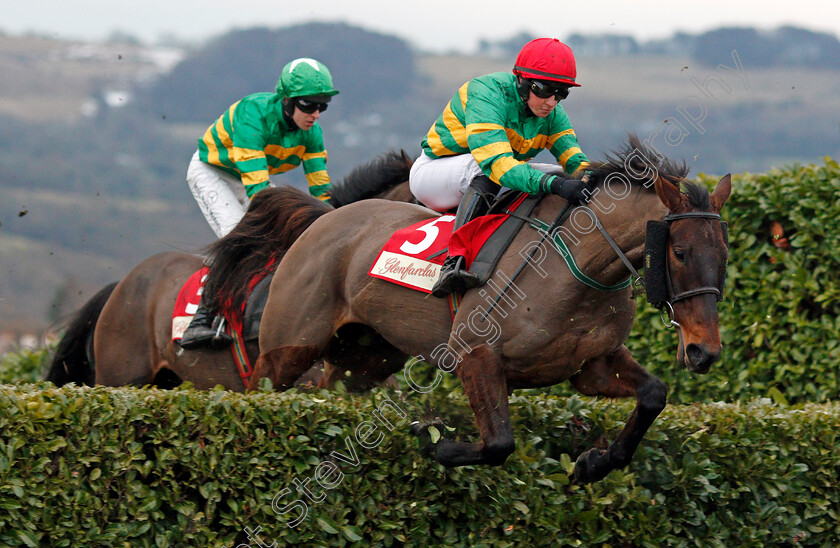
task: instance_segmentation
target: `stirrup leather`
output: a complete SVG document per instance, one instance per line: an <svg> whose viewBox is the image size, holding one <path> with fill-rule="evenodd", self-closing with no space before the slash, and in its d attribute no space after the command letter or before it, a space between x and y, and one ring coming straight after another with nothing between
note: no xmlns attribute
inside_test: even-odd
<svg viewBox="0 0 840 548"><path fill-rule="evenodd" d="M453 293L462 293L478 285L480 281L478 276L468 271L464 266L465 260L463 256L448 256L442 266L439 278L432 289L432 295L441 298ZM491 192L496 185L487 176L480 176L475 178L465 192L458 207L453 225L453 232L468 222L486 213L490 207L484 195Z"/></svg>

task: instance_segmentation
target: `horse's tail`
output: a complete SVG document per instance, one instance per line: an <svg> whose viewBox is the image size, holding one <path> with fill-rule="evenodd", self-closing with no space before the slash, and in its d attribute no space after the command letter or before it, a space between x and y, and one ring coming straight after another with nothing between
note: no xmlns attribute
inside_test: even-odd
<svg viewBox="0 0 840 548"><path fill-rule="evenodd" d="M273 271L285 253L297 239L316 219L334 209L328 204L312 197L307 193L290 186L263 189L254 196L244 217L228 234L205 249L210 270L204 289L205 304L218 310L223 301L238 304L244 303L250 289L250 284L255 276Z"/></svg>
<svg viewBox="0 0 840 548"><path fill-rule="evenodd" d="M372 198L408 180L411 167L414 161L404 150L387 152L368 164L354 168L343 180L332 183L330 191L331 195L330 204L337 208L363 199Z"/></svg>
<svg viewBox="0 0 840 548"><path fill-rule="evenodd" d="M104 306L118 283L114 282L104 287L90 299L73 317L59 343L50 368L44 379L59 387L71 382L82 385L93 386L95 377L92 347L94 329Z"/></svg>

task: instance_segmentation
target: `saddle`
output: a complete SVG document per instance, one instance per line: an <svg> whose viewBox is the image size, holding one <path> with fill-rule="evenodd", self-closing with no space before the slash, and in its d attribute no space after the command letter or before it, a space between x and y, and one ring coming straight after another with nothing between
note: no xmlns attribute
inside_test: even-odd
<svg viewBox="0 0 840 548"><path fill-rule="evenodd" d="M273 270L257 282L252 282L252 287L240 317L233 318L226 314L225 330L233 339L231 350L233 360L246 388L253 373L253 369L244 344L258 339L260 327L261 316L267 301L270 284L274 274ZM204 267L191 276L180 290L173 312L172 327L172 341L179 340L189 324L198 306L208 268Z"/></svg>
<svg viewBox="0 0 840 548"><path fill-rule="evenodd" d="M502 255L532 213L541 196L515 191L509 191L498 197L486 215L474 219L453 233L449 248L449 255L464 254L468 270L478 276L480 285L484 285L492 275Z"/></svg>
<svg viewBox="0 0 840 548"><path fill-rule="evenodd" d="M503 253L526 222L540 198L523 192L510 191L499 196L487 213L467 223L453 233L452 228L454 216L447 215L424 221L396 231L383 247L369 272L370 276L428 293L439 276L439 267L443 262L448 249L449 255L463 255L470 271L478 275L482 286L490 278Z"/></svg>

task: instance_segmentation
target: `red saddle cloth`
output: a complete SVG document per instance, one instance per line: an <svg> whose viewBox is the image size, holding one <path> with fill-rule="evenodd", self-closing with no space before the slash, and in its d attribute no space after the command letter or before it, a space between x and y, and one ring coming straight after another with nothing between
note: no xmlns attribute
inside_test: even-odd
<svg viewBox="0 0 840 548"><path fill-rule="evenodd" d="M208 267L203 267L192 275L185 283L178 295L173 312L172 325L172 340L180 340L184 332L189 325L198 307L203 289L203 284L207 276L208 271Z"/></svg>
<svg viewBox="0 0 840 548"><path fill-rule="evenodd" d="M454 215L444 215L436 218L425 220L395 232L383 247L369 271L369 275L407 287L428 293L439 276L440 265L444 262L446 256L445 251L452 229Z"/></svg>
<svg viewBox="0 0 840 548"><path fill-rule="evenodd" d="M204 267L192 275L185 283L178 294L173 312L172 327L172 341L179 341L190 323L199 305L208 271L208 267ZM225 332L233 337L233 343L230 348L236 366L246 388L253 373L253 368L247 355L243 333L243 316L246 303L235 306L227 300L222 307L225 318ZM249 290L253 290L254 286L267 276L274 261L273 258L269 263L265 272L257 275L252 279L249 285Z"/></svg>
<svg viewBox="0 0 840 548"><path fill-rule="evenodd" d="M189 278L185 283L178 295L173 312L172 335L172 340L180 340L184 332L189 325L198 307L208 272L208 267L203 267ZM230 334L235 333L241 337L243 329L242 318L246 303L235 305L225 300L221 312L225 316L226 322L225 331ZM273 258L268 264L267 271L255 276L249 284L249 291L268 274L273 263Z"/></svg>
<svg viewBox="0 0 840 548"><path fill-rule="evenodd" d="M484 244L501 224L508 218L508 214L493 214L476 218L452 233L455 216L448 214L432 219L426 220L396 231L382 248L369 272L370 276L378 278L429 294L440 274L440 267L448 254L464 256L468 267Z"/></svg>
<svg viewBox="0 0 840 548"><path fill-rule="evenodd" d="M506 214L493 214L479 217L467 223L452 234L449 244L449 255L456 256L460 255L465 257L465 262L468 269L481 249L493 234L505 221L509 216Z"/></svg>

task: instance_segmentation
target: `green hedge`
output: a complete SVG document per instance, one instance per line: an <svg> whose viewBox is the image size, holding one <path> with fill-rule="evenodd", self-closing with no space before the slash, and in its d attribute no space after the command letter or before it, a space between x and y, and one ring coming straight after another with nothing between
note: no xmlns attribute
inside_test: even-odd
<svg viewBox="0 0 840 548"><path fill-rule="evenodd" d="M769 397L778 403L823 402L840 397L840 295L840 165L827 157L824 165L794 166L760 175L745 174L734 178L732 194L723 211L723 218L729 222L730 254L725 300L719 306L724 353L721 360L706 376L693 376L676 366L677 333L662 326L658 312L639 297L637 321L627 345L637 359L669 384L669 402L747 401L758 397ZM789 252L772 246L770 225L774 220L781 223L791 244ZM711 187L718 181L704 176L704 181Z"/></svg>
<svg viewBox="0 0 840 548"><path fill-rule="evenodd" d="M574 456L606 437L612 439L633 405L555 396L569 393L568 386L525 392L511 398L517 450L502 468L472 467L448 470L419 455L418 442L406 433L408 418L400 421L373 450L356 446L360 465L339 464L343 480L292 529L270 506L275 495L322 470L337 476L333 467L319 468L333 450L347 454L345 442L388 396L412 419L440 416L459 429L447 435L475 436L472 417L456 380L449 376L430 396L377 391L367 397L348 397L342 393L230 394L221 391L54 388L45 384L0 387L0 546L231 546L246 527L261 527L263 541L312 545L534 545L689 546L840 545L837 435L840 425L840 403L840 383L836 374L840 349L840 254L834 248L840 224L840 166L828 158L823 166L795 166L766 174L737 176L724 216L730 224L731 247L726 301L720 305L724 357L707 376L692 376L674 365L677 334L660 326L658 314L640 298L638 320L628 345L641 363L669 383L669 403L736 401L669 406L644 441L632 465L589 487L568 484ZM47 351L4 355L0 369L0 382L26 382L39 378ZM791 245L789 252L773 247L768 226L774 220L785 226Z"/></svg>
<svg viewBox="0 0 840 548"><path fill-rule="evenodd" d="M380 390L362 397L326 392L236 394L220 391L51 387L45 384L0 387L0 546L231 546L244 528L259 528L265 544L390 546L465 545L522 546L699 546L836 545L840 544L837 435L840 425L840 404L810 404L786 408L765 400L748 403L669 406L642 444L632 465L589 487L569 484L573 457L606 435L611 439L631 411L631 405L538 394L511 397L517 451L504 466L447 469L420 455L417 440L407 433L408 421L438 415L457 428L449 436L471 435L472 414L457 390L421 395ZM333 489L309 488L326 500L308 504L308 516L293 529L284 524L292 515L275 514L271 501L294 482L313 478L317 469ZM349 455L347 437L357 452L358 466L335 461L342 475L325 463L333 451ZM353 434L366 421L378 426L363 448ZM388 397L406 416L382 406ZM278 511L295 498L279 497ZM378 407L393 431L374 415Z"/></svg>
<svg viewBox="0 0 840 548"><path fill-rule="evenodd" d="M36 382L44 378L45 372L48 367L51 360L50 349L46 348L31 350L24 349L17 352L8 352L0 357L0 384L15 384L31 382Z"/></svg>

